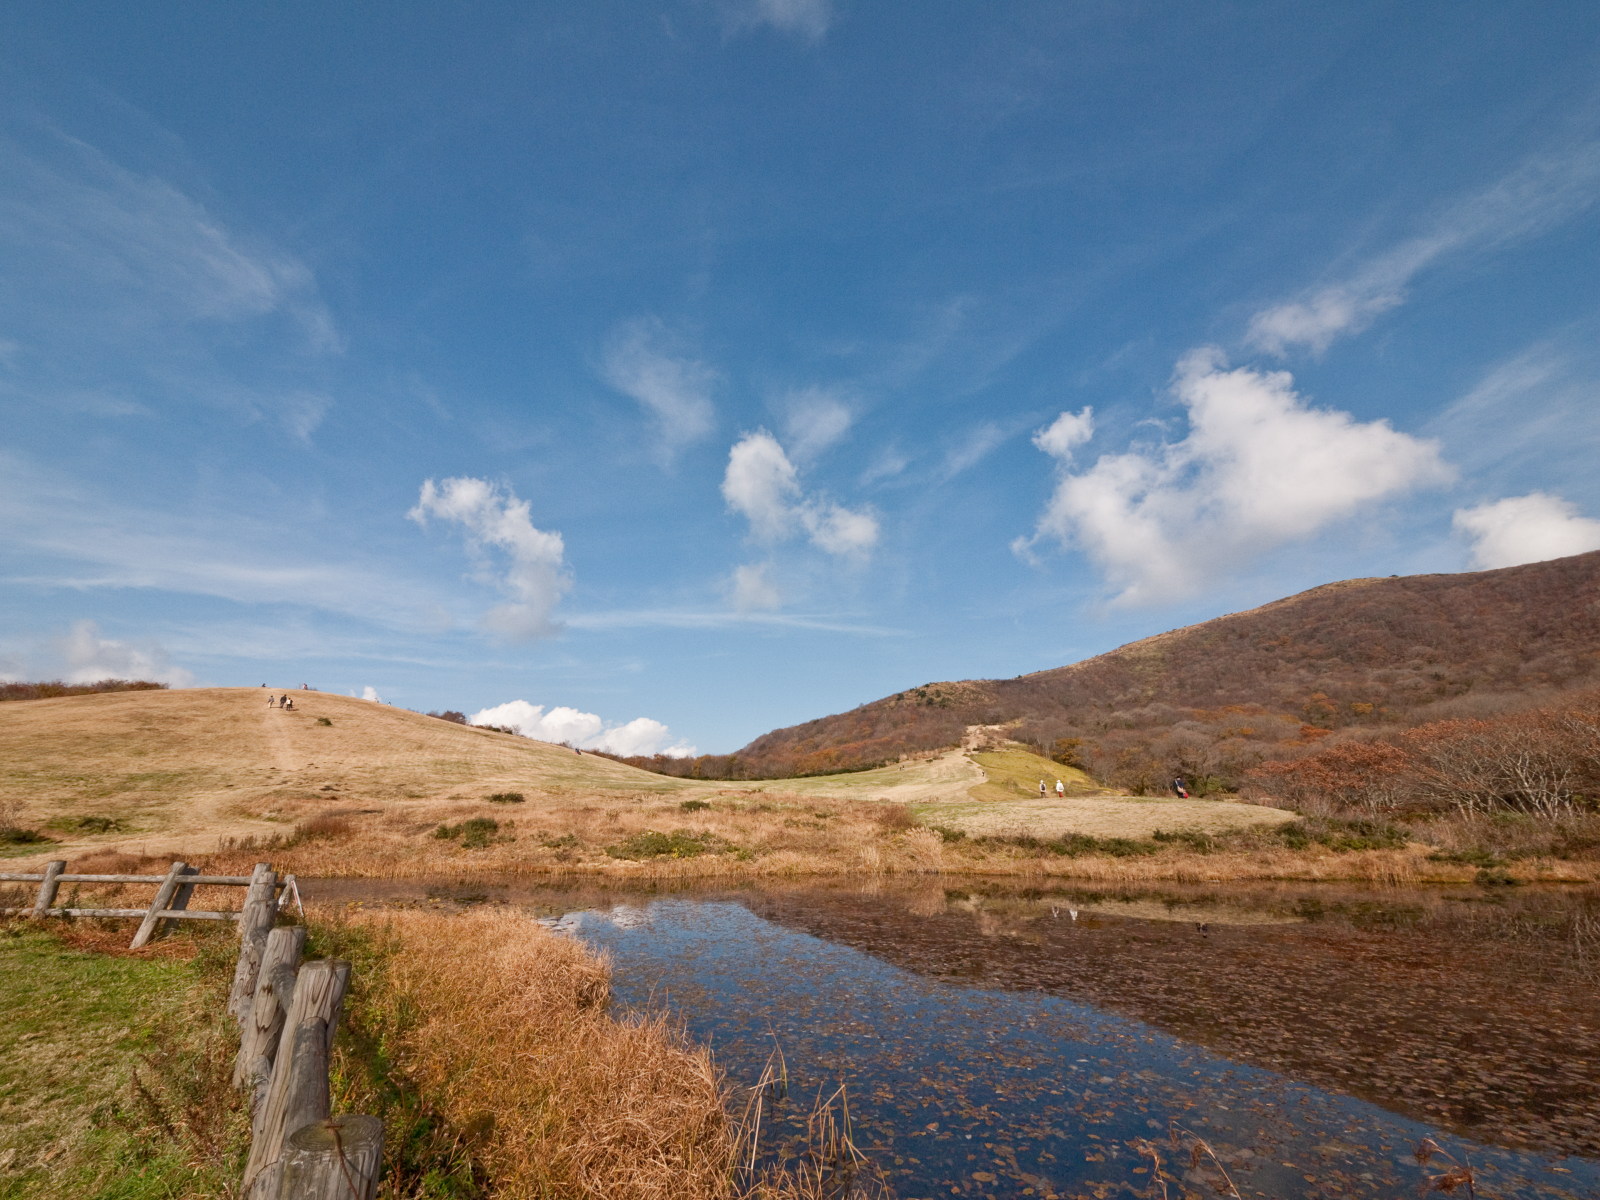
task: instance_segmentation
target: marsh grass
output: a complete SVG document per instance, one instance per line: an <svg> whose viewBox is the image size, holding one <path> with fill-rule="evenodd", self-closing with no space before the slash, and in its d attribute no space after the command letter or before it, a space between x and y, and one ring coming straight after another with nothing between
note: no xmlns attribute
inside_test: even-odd
<svg viewBox="0 0 1600 1200"><path fill-rule="evenodd" d="M578 942L553 934L524 913L477 907L457 916L409 910L345 917L313 925L319 954L333 948L356 963L358 986L347 1005L347 1045L337 1053L336 1086L346 1108L383 1113L391 1142L401 1147L385 1183L389 1196L417 1196L430 1171L449 1186L427 1194L490 1195L499 1200L554 1196L611 1200L719 1200L821 1196L772 1171L750 1173L747 1128L732 1114L733 1093L708 1055L661 1015L616 1018L609 1013L610 968Z"/></svg>

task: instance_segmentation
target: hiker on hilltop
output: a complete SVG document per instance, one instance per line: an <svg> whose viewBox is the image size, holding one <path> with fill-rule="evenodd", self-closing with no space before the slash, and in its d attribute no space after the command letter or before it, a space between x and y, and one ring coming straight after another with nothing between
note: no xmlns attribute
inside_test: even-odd
<svg viewBox="0 0 1600 1200"><path fill-rule="evenodd" d="M275 694L269 694L268 707L273 708L277 706L277 698Z"/></svg>

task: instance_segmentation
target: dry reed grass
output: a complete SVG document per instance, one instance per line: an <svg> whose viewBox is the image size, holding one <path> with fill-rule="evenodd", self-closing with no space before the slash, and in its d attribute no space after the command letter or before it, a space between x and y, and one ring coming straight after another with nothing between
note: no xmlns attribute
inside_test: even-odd
<svg viewBox="0 0 1600 1200"><path fill-rule="evenodd" d="M610 1200L705 1200L744 1195L799 1196L791 1187L753 1182L741 1168L746 1148L742 1126L729 1116L729 1089L705 1050L692 1046L660 1016L615 1019L608 1014L609 966L578 943L549 932L523 913L482 908L457 916L418 912L390 912L359 919L383 944L373 1002L393 1007L395 1018L394 1061L453 1127L468 1132L489 1193L501 1200L556 1196Z"/></svg>

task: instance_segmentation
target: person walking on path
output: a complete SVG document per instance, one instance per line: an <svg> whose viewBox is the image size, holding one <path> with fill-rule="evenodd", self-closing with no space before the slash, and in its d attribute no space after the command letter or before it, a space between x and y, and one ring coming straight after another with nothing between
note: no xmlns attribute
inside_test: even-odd
<svg viewBox="0 0 1600 1200"><path fill-rule="evenodd" d="M275 694L269 694L268 707L273 708L277 706L277 698Z"/></svg>
<svg viewBox="0 0 1600 1200"><path fill-rule="evenodd" d="M1183 777L1175 777L1172 781L1172 787L1176 796L1185 799L1189 798L1189 793Z"/></svg>
<svg viewBox="0 0 1600 1200"><path fill-rule="evenodd" d="M1055 789L1058 800L1064 799L1066 790L1063 781L1058 778L1055 785Z"/></svg>
<svg viewBox="0 0 1600 1200"><path fill-rule="evenodd" d="M1047 786L1045 780L1041 779L1039 783L1039 790L1040 798L1043 799L1047 797Z"/></svg>

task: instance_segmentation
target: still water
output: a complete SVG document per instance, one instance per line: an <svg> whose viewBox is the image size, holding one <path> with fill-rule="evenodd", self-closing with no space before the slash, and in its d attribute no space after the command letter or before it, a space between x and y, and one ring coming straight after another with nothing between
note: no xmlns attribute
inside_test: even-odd
<svg viewBox="0 0 1600 1200"><path fill-rule="evenodd" d="M611 955L618 1005L672 1011L736 1081L753 1084L778 1048L787 1064L788 1097L767 1112L768 1143L800 1140L813 1105L844 1084L856 1140L901 1196L1159 1197L1149 1148L1160 1152L1172 1195L1218 1195L1219 1166L1248 1198L1398 1197L1416 1194L1452 1162L1417 1163L1411 1151L1426 1136L1475 1172L1479 1197L1600 1198L1600 896L1592 891L1447 889L1373 892L1333 888L1223 888L1101 892L923 881L908 885L820 884L707 889L439 885L419 888L415 900L516 903ZM1198 1136L1217 1156L1192 1166L1186 1150Z"/></svg>

